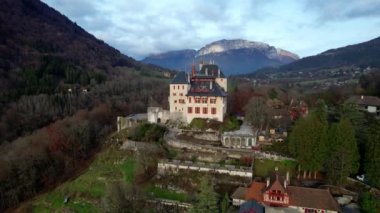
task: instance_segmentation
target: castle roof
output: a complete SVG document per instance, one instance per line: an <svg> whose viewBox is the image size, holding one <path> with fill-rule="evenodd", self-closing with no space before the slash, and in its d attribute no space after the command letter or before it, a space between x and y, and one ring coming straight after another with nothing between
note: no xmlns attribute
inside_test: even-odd
<svg viewBox="0 0 380 213"><path fill-rule="evenodd" d="M203 75L217 77L225 78L225 76L222 71L221 71L217 65L213 64L204 64L201 69L198 73L198 75Z"/></svg>
<svg viewBox="0 0 380 213"><path fill-rule="evenodd" d="M227 96L226 92L216 83L213 81L192 81L191 83L191 87L187 95L188 96L198 96L217 97L223 97Z"/></svg>
<svg viewBox="0 0 380 213"><path fill-rule="evenodd" d="M170 84L186 84L190 83L188 81L187 74L184 72L180 72L178 73L177 73L173 79Z"/></svg>

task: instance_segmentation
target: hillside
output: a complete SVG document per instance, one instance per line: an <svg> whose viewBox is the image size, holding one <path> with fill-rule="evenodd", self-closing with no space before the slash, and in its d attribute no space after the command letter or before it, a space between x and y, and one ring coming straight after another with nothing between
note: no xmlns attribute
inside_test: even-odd
<svg viewBox="0 0 380 213"><path fill-rule="evenodd" d="M56 186L83 171L103 144L106 137L115 130L117 116L145 112L147 107L152 104L166 106L168 93L167 86L173 72L153 65L145 65L123 54L93 36L61 14L38 0L3 0L0 9L0 171L0 213L20 203Z"/></svg>
<svg viewBox="0 0 380 213"><path fill-rule="evenodd" d="M99 83L107 78L107 75L112 74L112 69L117 66L122 66L137 69L163 70L161 68L144 65L127 56L123 55L117 50L90 34L61 14L38 0L3 0L0 10L0 103L3 104L24 94L50 93L57 90L60 83L87 85L92 81ZM20 91L23 87L24 91Z"/></svg>
<svg viewBox="0 0 380 213"><path fill-rule="evenodd" d="M187 71L190 69L192 63L196 63L202 60L207 61L211 60L218 64L226 75L231 75L242 74L268 66L278 66L292 62L298 59L297 55L288 51L265 44L265 43L249 41L240 39L234 40L224 40L216 41L206 45L197 51L195 50L185 50L173 51L149 56L142 60L142 62L154 64L168 68L173 69Z"/></svg>
<svg viewBox="0 0 380 213"><path fill-rule="evenodd" d="M278 68L265 68L249 74L249 76L262 77L267 77L270 75L275 75L276 73L280 75L285 76L295 75L300 72L308 72L312 73L324 69L328 69L344 67L358 67L362 68L371 67L380 67L380 37L361 43L335 49L331 49L321 53L314 56L306 57L291 63L282 66Z"/></svg>

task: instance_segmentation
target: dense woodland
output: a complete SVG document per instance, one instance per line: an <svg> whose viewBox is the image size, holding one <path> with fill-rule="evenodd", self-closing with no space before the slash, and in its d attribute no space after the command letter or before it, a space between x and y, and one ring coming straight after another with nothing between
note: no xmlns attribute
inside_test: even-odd
<svg viewBox="0 0 380 213"><path fill-rule="evenodd" d="M145 112L148 105L166 105L167 92L166 87L169 79L163 77L163 72L174 73L158 67L142 64L124 55L88 33L61 14L38 0L4 0L0 9L0 170L0 211L16 205L20 202L56 185L60 182L72 177L89 163L108 135L115 129L115 119L117 115Z"/></svg>

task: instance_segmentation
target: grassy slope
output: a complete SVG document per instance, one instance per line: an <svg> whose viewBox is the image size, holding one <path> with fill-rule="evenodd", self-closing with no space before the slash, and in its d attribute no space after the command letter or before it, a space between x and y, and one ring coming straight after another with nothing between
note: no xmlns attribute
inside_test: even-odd
<svg viewBox="0 0 380 213"><path fill-rule="evenodd" d="M95 160L85 173L74 180L63 184L52 191L42 195L29 202L20 208L29 212L65 212L67 209L75 212L101 212L101 201L106 192L108 184L114 181L125 181L132 184L136 175L139 171L140 166L139 162L133 152L125 150L120 150L117 146L112 146L99 153ZM162 189L153 185L153 184L149 183L143 185L143 191L156 198L167 199L179 201L187 201L187 194L183 193L179 193L166 189ZM71 196L69 201L66 205L64 202L65 196Z"/></svg>

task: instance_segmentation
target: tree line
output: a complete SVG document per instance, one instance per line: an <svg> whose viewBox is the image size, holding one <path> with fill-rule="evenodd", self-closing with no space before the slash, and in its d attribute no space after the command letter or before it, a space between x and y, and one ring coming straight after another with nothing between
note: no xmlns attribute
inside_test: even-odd
<svg viewBox="0 0 380 213"><path fill-rule="evenodd" d="M103 143L107 135L116 129L116 116L145 112L148 105L155 103L165 106L165 101L168 93L166 80L153 77L145 77L135 70L122 70L118 75L112 76L103 83L95 85L87 93L80 90L50 94L24 95L14 102L8 104L7 108L1 116L0 125L0 154L0 167L1 171L0 178L0 211L16 205L20 202L37 194L43 190L48 189L71 177L78 171L85 168L90 159Z"/></svg>
<svg viewBox="0 0 380 213"><path fill-rule="evenodd" d="M348 176L357 174L360 171L365 172L373 185L379 187L380 185L380 166L379 162L380 144L378 141L380 133L380 123L370 115L360 111L353 105L349 104L345 104L332 108L328 108L322 101L314 108L307 117L299 119L293 128L289 138L289 150L299 162L304 172L303 176L306 177L308 170L310 178L313 171L315 178L317 171L325 171L328 179L330 183L339 185L343 184Z"/></svg>

